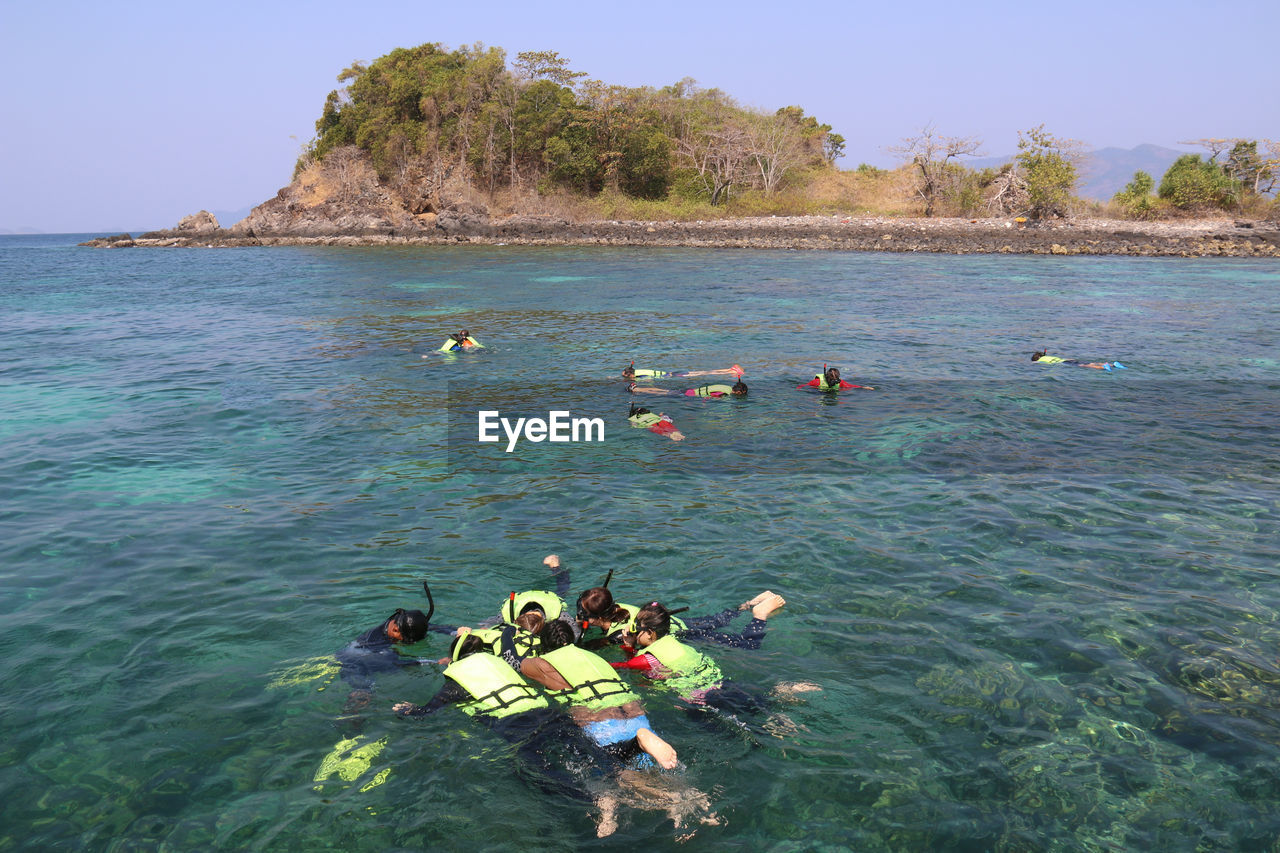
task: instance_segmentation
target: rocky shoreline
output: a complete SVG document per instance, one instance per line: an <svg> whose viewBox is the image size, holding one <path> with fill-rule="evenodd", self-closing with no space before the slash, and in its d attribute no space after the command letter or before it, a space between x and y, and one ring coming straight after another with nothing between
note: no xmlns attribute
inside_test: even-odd
<svg viewBox="0 0 1280 853"><path fill-rule="evenodd" d="M228 247L298 245L352 246L453 244L524 245L589 245L906 252L1086 255L1280 257L1280 222L1232 220L1192 220L1181 222L1141 222L1089 219L1038 223L1004 219L919 219L843 216L772 217L696 222L645 222L623 221L573 222L551 217L523 216L496 219L480 214L443 213L403 218L400 222L312 222L290 229L254 229L250 218L227 230L206 214L186 218L178 228L133 236L125 234L93 240L81 245L110 248L145 247Z"/></svg>

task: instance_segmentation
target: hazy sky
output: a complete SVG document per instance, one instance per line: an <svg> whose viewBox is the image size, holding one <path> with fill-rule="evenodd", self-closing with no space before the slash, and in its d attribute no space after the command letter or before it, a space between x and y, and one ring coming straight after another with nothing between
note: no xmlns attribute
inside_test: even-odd
<svg viewBox="0 0 1280 853"><path fill-rule="evenodd" d="M266 200L285 184L339 71L356 60L371 61L397 47L437 41L450 48L478 42L506 49L509 60L523 50L555 50L591 76L612 84L663 86L688 76L764 110L796 103L847 138L845 166L894 164L886 148L931 122L940 134L981 137L988 155L1015 151L1018 131L1043 123L1050 132L1098 147L1160 144L1211 136L1280 137L1279 1L1250 0L1219 6L1197 2L889 2L655 2L643 3L431 2L271 2L4 2L0 7L0 59L7 74L0 103L5 120L0 139L0 231L30 229L51 232L134 231L171 226L189 212L242 210Z"/></svg>

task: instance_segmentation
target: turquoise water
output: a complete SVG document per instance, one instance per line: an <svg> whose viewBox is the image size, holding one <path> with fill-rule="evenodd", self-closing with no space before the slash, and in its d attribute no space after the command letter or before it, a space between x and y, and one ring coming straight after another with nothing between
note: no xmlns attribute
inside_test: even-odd
<svg viewBox="0 0 1280 853"><path fill-rule="evenodd" d="M618 597L712 612L771 588L786 596L761 651L713 650L727 678L766 690L784 681L811 680L823 689L718 730L695 724L658 695L646 696L651 718L687 766L664 782L721 819L686 841L664 812L629 804L608 847L770 850L1270 850L1280 832L1280 510L1279 506L1280 264L1262 261L975 257L680 250L475 248L98 251L62 237L0 237L0 678L6 735L0 743L0 849L502 849L519 837L556 850L599 841L584 805L548 796L518 777L508 745L451 711L409 722L388 712L393 700L426 701L442 683L434 665L381 676L354 749L382 743L358 773L315 780L325 758L353 730L337 721L348 690L334 675L331 654L400 606L425 607L420 582L430 579L442 620L472 624L494 613L508 591L547 585L543 555L560 553L580 590L612 571ZM626 425L629 397L616 375L633 358L640 367L745 367L748 399L636 398L673 418L688 438L680 444ZM562 410L605 420L603 443L479 445L477 409L527 416ZM796 389L827 362L873 390L828 397ZM1058 355L1118 359L1130 368L1111 372L1031 365L1028 352L1046 345ZM446 334L466 326L488 349L458 357L432 352ZM445 639L435 634L411 651L435 658Z"/></svg>

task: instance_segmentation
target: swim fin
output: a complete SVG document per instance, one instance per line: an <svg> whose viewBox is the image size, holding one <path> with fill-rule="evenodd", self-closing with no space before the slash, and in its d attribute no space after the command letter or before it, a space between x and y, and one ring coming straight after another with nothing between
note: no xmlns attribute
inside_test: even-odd
<svg viewBox="0 0 1280 853"><path fill-rule="evenodd" d="M1104 363L1103 365L1103 369L1108 372L1112 372L1112 367L1111 363Z"/></svg>
<svg viewBox="0 0 1280 853"><path fill-rule="evenodd" d="M1122 364L1116 361L1111 362L1113 367L1123 369L1128 369Z"/></svg>
<svg viewBox="0 0 1280 853"><path fill-rule="evenodd" d="M740 379L744 373L743 369L739 365L735 363L730 370L733 370Z"/></svg>

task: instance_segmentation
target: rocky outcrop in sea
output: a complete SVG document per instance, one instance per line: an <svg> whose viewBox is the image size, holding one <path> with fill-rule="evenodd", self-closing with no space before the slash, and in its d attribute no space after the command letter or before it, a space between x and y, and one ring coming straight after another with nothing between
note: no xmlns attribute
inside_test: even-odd
<svg viewBox="0 0 1280 853"><path fill-rule="evenodd" d="M175 228L133 236L125 234L95 239L82 245L110 248L141 247L228 247L288 245L396 245L470 243L504 245L588 245L829 250L850 251L1096 255L1280 257L1280 222L1233 220L1198 220L1150 222L1086 219L1033 222L1008 218L978 219L900 218L849 215L751 218L697 222L571 221L553 216L525 215L494 217L460 198L441 197L442 193L408 202L382 184L366 161L354 154L307 167L273 198L257 206L245 219L225 229L205 210L183 219Z"/></svg>

